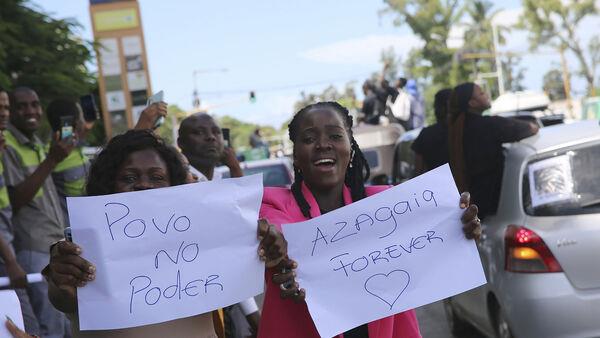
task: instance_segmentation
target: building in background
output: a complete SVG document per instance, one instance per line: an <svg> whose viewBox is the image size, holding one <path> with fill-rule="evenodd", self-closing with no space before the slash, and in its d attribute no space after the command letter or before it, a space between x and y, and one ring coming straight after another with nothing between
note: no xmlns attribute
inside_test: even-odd
<svg viewBox="0 0 600 338"><path fill-rule="evenodd" d="M98 43L97 52L99 91L104 123L107 137L111 137L133 127L141 112L145 108L147 100L151 93L151 89L145 45L139 6L137 0L90 0L90 10L94 39Z"/></svg>

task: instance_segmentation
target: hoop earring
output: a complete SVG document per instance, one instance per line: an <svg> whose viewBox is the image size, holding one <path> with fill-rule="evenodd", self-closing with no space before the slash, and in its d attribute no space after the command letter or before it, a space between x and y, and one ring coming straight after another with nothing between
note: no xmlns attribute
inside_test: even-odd
<svg viewBox="0 0 600 338"><path fill-rule="evenodd" d="M351 157L349 165L349 168L353 168L353 161L355 153L354 148L351 153Z"/></svg>

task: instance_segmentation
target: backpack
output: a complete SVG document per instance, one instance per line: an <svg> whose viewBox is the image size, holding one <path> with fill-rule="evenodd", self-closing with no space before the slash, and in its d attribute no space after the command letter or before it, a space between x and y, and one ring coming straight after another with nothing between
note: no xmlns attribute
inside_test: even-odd
<svg viewBox="0 0 600 338"><path fill-rule="evenodd" d="M395 117L396 118L403 121L408 121L410 117L411 99L410 94L403 90L400 90L398 95L395 101L391 102L391 97L388 97L386 105Z"/></svg>

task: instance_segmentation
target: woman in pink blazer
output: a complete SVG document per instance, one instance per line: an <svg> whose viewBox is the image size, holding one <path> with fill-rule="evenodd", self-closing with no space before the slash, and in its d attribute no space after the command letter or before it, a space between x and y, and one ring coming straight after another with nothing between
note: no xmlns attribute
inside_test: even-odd
<svg viewBox="0 0 600 338"><path fill-rule="evenodd" d="M370 174L368 164L352 134L352 118L344 107L334 102L322 102L306 106L296 114L289 125L289 136L294 145L293 157L295 174L295 180L290 189L276 188L265 188L260 214L263 219L259 223L259 236L261 240L259 255L266 263L268 269L266 273L267 287L261 322L259 326L259 337L313 338L319 336L304 301L305 291L295 282L293 269L297 268L297 263L287 257L287 244L281 233L281 224L300 222L323 214L386 189L387 186L364 187L364 183ZM399 314L365 324L341 334L338 338L408 338L421 337L414 309ZM467 238L477 238L481 231L476 205L469 206L469 194L461 195L461 207L466 209L463 215L464 231Z"/></svg>

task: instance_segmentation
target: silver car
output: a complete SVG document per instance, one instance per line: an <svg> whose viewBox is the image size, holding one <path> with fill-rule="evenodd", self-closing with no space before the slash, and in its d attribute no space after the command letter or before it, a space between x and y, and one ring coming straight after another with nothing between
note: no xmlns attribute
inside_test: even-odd
<svg viewBox="0 0 600 338"><path fill-rule="evenodd" d="M462 336L461 329L467 322L489 336L528 338L573 337L600 337L600 124L595 120L542 128L538 135L507 146L505 166L499 207L496 215L486 218L483 225L483 234L479 244L479 251L488 281L486 285L445 300L446 313L456 337Z"/></svg>
<svg viewBox="0 0 600 338"><path fill-rule="evenodd" d="M253 161L241 162L240 165L245 176L261 173L263 174L263 185L266 187L289 187L293 182L294 176L293 165L290 159L286 157L281 158L258 160ZM224 178L230 178L230 170L225 166L221 166L216 168L217 171L221 172Z"/></svg>

